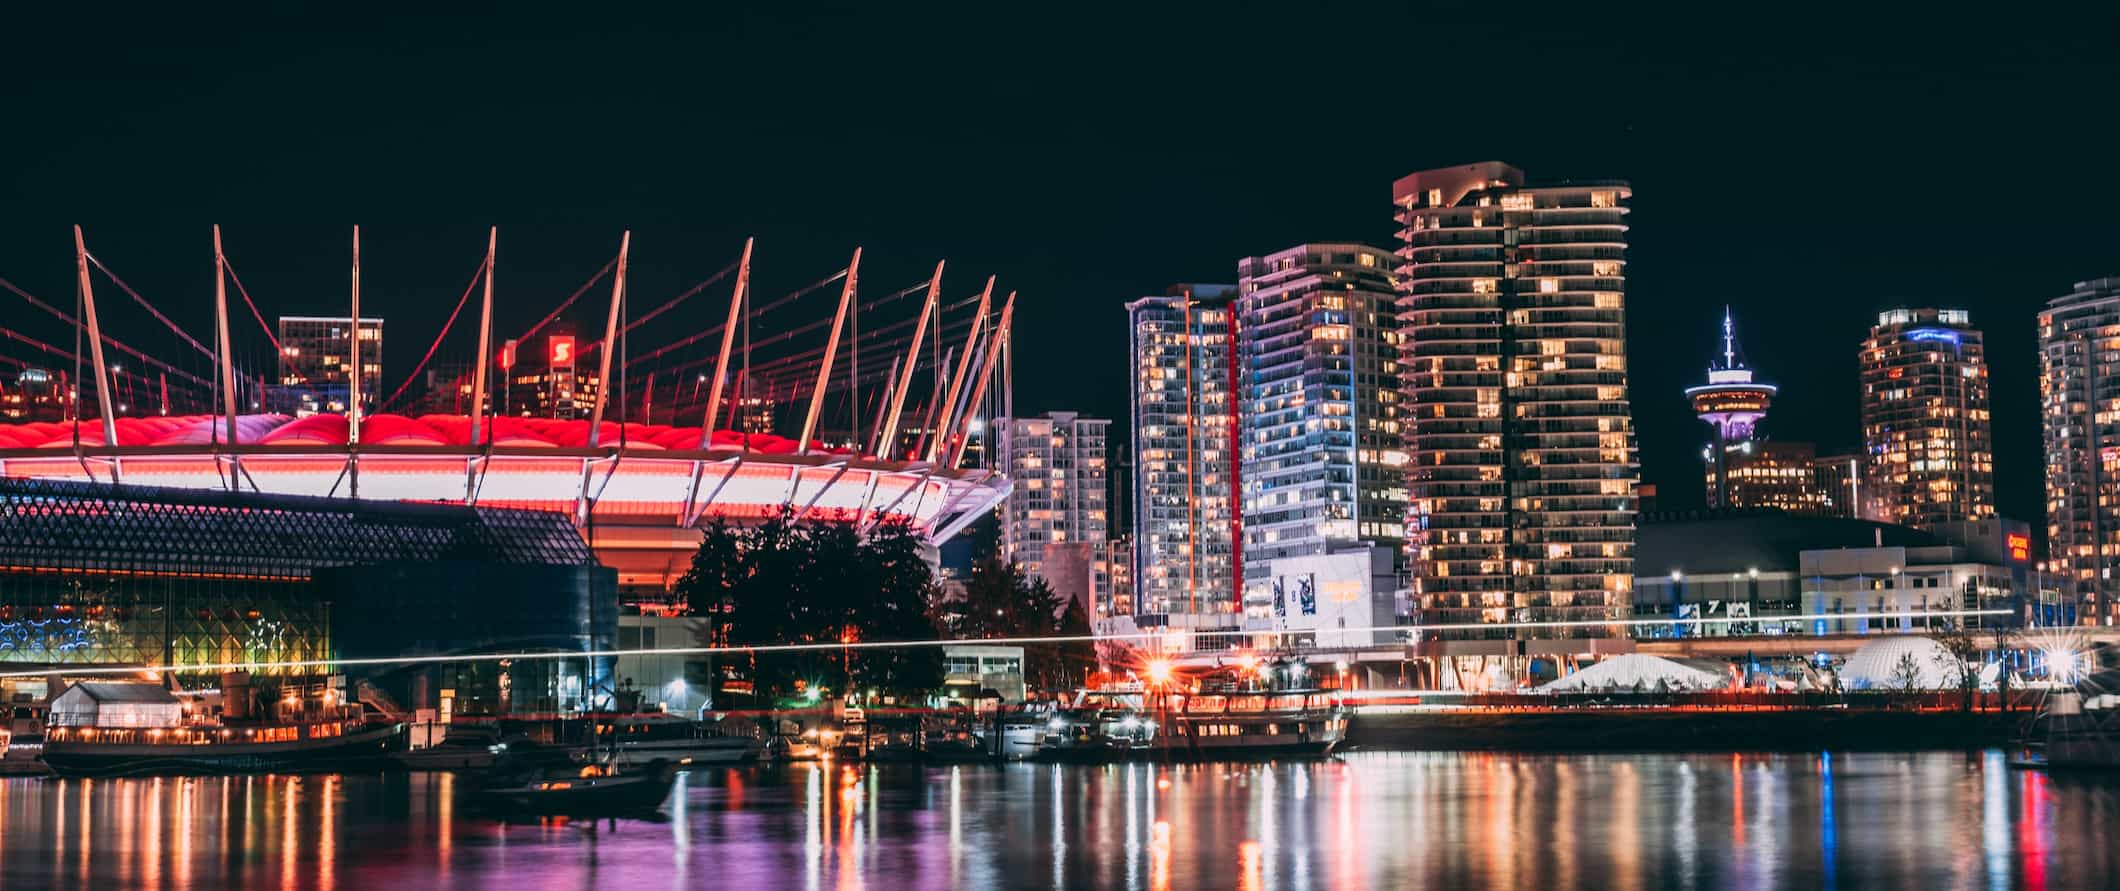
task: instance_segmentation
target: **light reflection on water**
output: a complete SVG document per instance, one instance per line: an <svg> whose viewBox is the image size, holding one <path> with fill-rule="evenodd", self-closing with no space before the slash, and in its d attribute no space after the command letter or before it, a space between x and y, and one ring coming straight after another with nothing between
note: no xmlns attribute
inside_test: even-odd
<svg viewBox="0 0 2120 891"><path fill-rule="evenodd" d="M703 772L684 778L662 822L497 824L457 805L449 774L0 781L0 888L359 888L611 886L635 890L708 884L746 889L1023 887L1329 889L1417 885L1496 888L2073 887L2110 885L2120 865L2120 777L2056 777L2010 770L1998 752L1971 754L1521 756L1453 753L1355 754L1335 762L1181 766L868 767L832 764Z"/></svg>

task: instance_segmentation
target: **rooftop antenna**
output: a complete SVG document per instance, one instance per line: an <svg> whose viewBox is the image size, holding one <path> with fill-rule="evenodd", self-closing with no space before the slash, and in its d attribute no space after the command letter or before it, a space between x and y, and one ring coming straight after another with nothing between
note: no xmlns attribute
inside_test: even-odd
<svg viewBox="0 0 2120 891"><path fill-rule="evenodd" d="M1723 324L1725 369L1735 369L1734 322L1730 307L1726 304Z"/></svg>

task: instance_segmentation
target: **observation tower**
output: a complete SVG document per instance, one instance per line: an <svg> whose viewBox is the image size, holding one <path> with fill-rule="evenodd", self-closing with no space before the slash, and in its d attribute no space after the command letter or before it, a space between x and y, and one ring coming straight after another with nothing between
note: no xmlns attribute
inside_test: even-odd
<svg viewBox="0 0 2120 891"><path fill-rule="evenodd" d="M1710 425L1715 435L1708 458L1714 466L1714 484L1710 507L1721 507L1729 504L1728 451L1730 444L1751 440L1756 425L1765 416L1777 389L1774 385L1756 380L1755 373L1739 360L1731 312L1726 305L1723 323L1722 364L1710 364L1706 384L1689 388L1685 392L1700 419Z"/></svg>

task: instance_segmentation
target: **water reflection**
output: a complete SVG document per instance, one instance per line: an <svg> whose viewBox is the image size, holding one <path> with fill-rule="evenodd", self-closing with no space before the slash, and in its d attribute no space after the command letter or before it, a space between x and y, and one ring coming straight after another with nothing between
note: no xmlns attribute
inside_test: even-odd
<svg viewBox="0 0 2120 891"><path fill-rule="evenodd" d="M2117 866L2109 839L2120 832L2120 780L2011 771L1999 754L1501 756L1481 754L1359 754L1337 762L1222 765L875 767L832 764L691 774L679 787L667 822L498 824L459 807L450 775L0 781L0 888L424 888L605 884L632 889L691 886L846 888L1054 887L1324 889L1406 886L1582 888L1751 887L2074 887L2106 884Z"/></svg>

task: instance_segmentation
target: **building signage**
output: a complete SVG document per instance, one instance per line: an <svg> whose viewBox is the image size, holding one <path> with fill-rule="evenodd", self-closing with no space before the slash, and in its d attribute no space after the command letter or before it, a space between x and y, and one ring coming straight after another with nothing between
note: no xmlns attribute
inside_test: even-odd
<svg viewBox="0 0 2120 891"><path fill-rule="evenodd" d="M2005 542L2009 557L2014 562L2028 562L2030 554L2030 540L2028 534L2020 533L2010 533L2005 536Z"/></svg>

